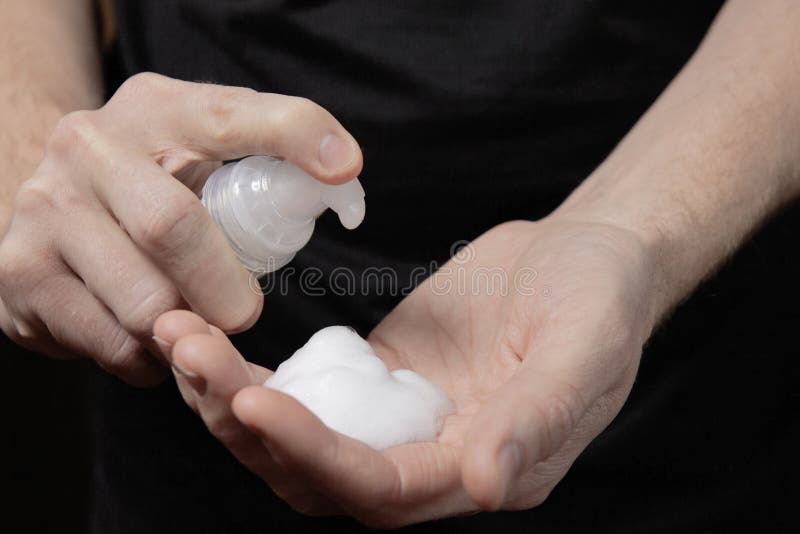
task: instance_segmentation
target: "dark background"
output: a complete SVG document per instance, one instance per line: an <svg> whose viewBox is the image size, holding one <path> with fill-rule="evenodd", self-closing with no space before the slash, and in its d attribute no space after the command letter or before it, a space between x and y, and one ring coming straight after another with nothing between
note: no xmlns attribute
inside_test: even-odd
<svg viewBox="0 0 800 534"><path fill-rule="evenodd" d="M88 524L91 454L89 434L90 423L88 407L89 362L54 361L19 348L0 333L0 375L3 385L0 389L0 407L2 411L0 475L4 488L0 491L2 524L0 532L87 532ZM13 525L25 525L18 529Z"/></svg>

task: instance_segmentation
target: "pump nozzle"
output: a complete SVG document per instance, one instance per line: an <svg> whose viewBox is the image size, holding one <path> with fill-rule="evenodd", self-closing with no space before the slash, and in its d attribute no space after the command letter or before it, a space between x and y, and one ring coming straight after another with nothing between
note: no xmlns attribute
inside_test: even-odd
<svg viewBox="0 0 800 534"><path fill-rule="evenodd" d="M235 163L223 166L210 176L203 190L202 201L220 227L241 260L251 271L274 270L286 264L310 240L316 219L328 206L336 212L343 226L351 230L361 223L365 214L365 193L358 179L339 185L330 185L320 182L289 162L266 156L252 156Z"/></svg>
<svg viewBox="0 0 800 534"><path fill-rule="evenodd" d="M323 185L321 200L326 206L336 212L342 225L348 229L353 229L360 225L364 218L365 214L365 193L361 184L358 179L354 179L344 184L338 185Z"/></svg>

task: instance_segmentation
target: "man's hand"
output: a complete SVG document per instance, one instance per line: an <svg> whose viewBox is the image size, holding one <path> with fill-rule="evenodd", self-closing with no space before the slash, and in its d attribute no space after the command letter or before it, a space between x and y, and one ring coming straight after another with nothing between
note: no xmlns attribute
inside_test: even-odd
<svg viewBox="0 0 800 534"><path fill-rule="evenodd" d="M182 374L177 379L182 392L217 437L296 509L311 513L348 513L373 526L393 526L477 510L528 508L542 501L582 450L615 416L631 389L642 346L655 324L771 215L800 196L800 76L796 28L800 22L800 3L790 0L755 2L732 0L723 9L696 55L610 156L554 213L542 221L509 223L489 231L402 302L373 332L369 340L390 368L410 368L442 386L454 402L457 411L447 419L437 442L402 445L380 452L331 431L291 397L257 385L269 371L250 367L221 334L196 316L174 311L155 324L155 334L169 342L163 347ZM508 296L480 289L475 280L503 272L509 282Z"/></svg>
<svg viewBox="0 0 800 534"><path fill-rule="evenodd" d="M133 384L148 385L162 379L166 371L149 354L161 354L150 339L155 318L167 310L187 307L229 332L249 327L259 315L263 299L250 289L247 274L196 196L210 172L223 160L254 154L271 154L290 159L316 178L331 183L345 182L359 174L363 162L356 142L328 112L308 100L239 88L183 82L150 73L133 76L101 110L72 112L59 121L47 145L45 157L33 175L19 187L10 226L0 245L0 326L10 338L27 347L57 357L89 356L110 372Z"/></svg>
<svg viewBox="0 0 800 534"><path fill-rule="evenodd" d="M210 430L243 462L298 511L315 514L347 513L370 525L388 527L481 510L530 508L542 502L579 454L619 411L632 386L642 348L657 314L652 305L654 269L649 250L633 233L611 225L574 220L561 216L537 222L512 222L497 227L477 239L398 305L368 337L371 344L390 369L411 368L442 387L455 404L455 413L447 418L436 443L410 443L379 452L329 429L293 398L259 385L271 372L246 363L218 329L187 312L171 312L159 318L154 329L175 366L178 383L186 401L201 415Z"/></svg>

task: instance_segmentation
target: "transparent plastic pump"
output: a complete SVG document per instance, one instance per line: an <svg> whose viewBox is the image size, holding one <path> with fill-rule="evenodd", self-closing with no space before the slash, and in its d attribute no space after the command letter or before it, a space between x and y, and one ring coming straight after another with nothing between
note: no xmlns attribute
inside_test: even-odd
<svg viewBox="0 0 800 534"><path fill-rule="evenodd" d="M240 161L225 165L211 174L203 189L201 201L223 232L245 267L258 274L264 274L286 265L309 240L313 232L316 218L329 207L336 212L342 225L351 230L361 223L365 215L364 189L357 178L341 185L328 185L318 181L290 162L267 156L251 156Z"/></svg>

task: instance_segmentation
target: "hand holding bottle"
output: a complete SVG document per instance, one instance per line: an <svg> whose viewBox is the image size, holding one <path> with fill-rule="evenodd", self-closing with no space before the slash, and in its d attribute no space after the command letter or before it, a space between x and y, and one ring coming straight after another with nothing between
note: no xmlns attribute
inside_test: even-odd
<svg viewBox="0 0 800 534"><path fill-rule="evenodd" d="M151 338L154 319L169 309L188 308L229 332L248 328L259 315L263 298L249 288L248 274L197 197L205 181L220 161L255 154L270 154L290 160L314 178L333 185L346 182L358 175L363 161L355 139L323 108L305 99L217 85L184 82L148 73L131 77L102 109L67 114L52 133L43 162L19 190L10 227L0 243L0 326L10 338L27 347L58 358L89 357L114 374L135 385L157 383L167 372L151 355L160 354Z"/></svg>

